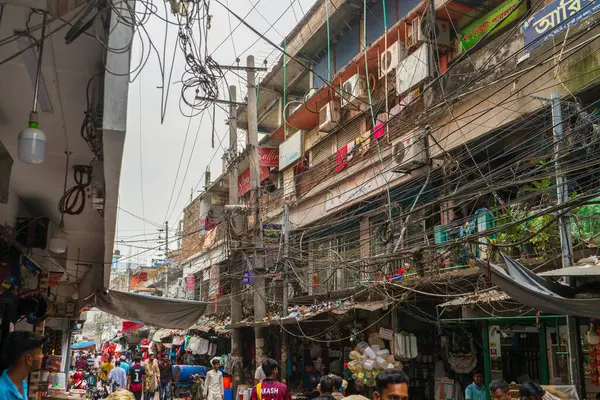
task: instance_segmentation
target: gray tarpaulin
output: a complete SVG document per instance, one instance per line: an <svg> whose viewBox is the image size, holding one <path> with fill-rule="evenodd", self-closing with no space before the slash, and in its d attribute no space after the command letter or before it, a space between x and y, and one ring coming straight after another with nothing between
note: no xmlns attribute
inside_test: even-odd
<svg viewBox="0 0 600 400"><path fill-rule="evenodd" d="M135 321L160 328L179 329L186 329L195 324L204 313L207 307L207 303L203 302L157 297L123 292L112 290L96 293L87 299L90 305L103 311L126 320Z"/></svg>
<svg viewBox="0 0 600 400"><path fill-rule="evenodd" d="M571 288L539 276L509 257L503 256L508 268L508 272L496 265L480 259L476 260L480 268L487 273L489 264L493 281L498 287L512 298L530 307L544 312L594 318L600 317L600 299L578 299L564 296L572 292ZM562 292L563 296L557 293Z"/></svg>

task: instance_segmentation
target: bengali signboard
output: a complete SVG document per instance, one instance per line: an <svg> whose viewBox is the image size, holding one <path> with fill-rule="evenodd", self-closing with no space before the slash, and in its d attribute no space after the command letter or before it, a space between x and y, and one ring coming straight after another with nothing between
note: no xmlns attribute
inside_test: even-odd
<svg viewBox="0 0 600 400"><path fill-rule="evenodd" d="M556 0L532 16L522 27L524 34L524 46L529 52L543 43L557 36L566 30L568 26L577 24L600 10L600 0Z"/></svg>
<svg viewBox="0 0 600 400"><path fill-rule="evenodd" d="M493 31L492 34L499 31L525 14L527 10L527 2L518 0L503 1L500 5L472 23L461 29L460 33L461 45L462 51L466 51L476 45L480 38L489 32ZM519 6L520 1L522 4Z"/></svg>
<svg viewBox="0 0 600 400"><path fill-rule="evenodd" d="M211 203L212 205L221 206L227 204L228 200L228 193L220 192L215 192L211 194Z"/></svg>
<svg viewBox="0 0 600 400"><path fill-rule="evenodd" d="M266 248L278 247L281 241L282 224L263 224L263 242Z"/></svg>
<svg viewBox="0 0 600 400"><path fill-rule="evenodd" d="M242 196L250 191L251 187L250 174L250 169L248 169L238 176L238 196ZM269 177L269 167L260 167L260 178L261 182Z"/></svg>
<svg viewBox="0 0 600 400"><path fill-rule="evenodd" d="M279 164L279 148L259 148L259 165L262 167L269 167L278 168Z"/></svg>

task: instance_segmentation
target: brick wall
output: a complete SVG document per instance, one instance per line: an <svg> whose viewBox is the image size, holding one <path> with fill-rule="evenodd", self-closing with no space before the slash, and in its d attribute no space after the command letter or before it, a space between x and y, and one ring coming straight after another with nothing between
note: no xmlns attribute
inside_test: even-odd
<svg viewBox="0 0 600 400"><path fill-rule="evenodd" d="M199 232L200 226L200 206L201 198L197 196L184 210L183 225L182 229L181 252L179 259L184 260L201 250L203 239L203 235Z"/></svg>

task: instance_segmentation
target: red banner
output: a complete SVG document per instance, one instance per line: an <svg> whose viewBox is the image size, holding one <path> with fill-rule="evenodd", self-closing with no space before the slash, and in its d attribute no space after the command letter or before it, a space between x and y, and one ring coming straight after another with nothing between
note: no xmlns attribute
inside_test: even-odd
<svg viewBox="0 0 600 400"><path fill-rule="evenodd" d="M259 163L260 167L274 167L279 168L279 148L259 148Z"/></svg>
<svg viewBox="0 0 600 400"><path fill-rule="evenodd" d="M195 275L193 274L189 274L186 279L186 291L194 291L195 289Z"/></svg>
<svg viewBox="0 0 600 400"><path fill-rule="evenodd" d="M242 196L250 191L251 187L250 176L250 170L248 169L242 173L238 178L238 196ZM269 177L269 167L260 167L260 178L261 182Z"/></svg>
<svg viewBox="0 0 600 400"><path fill-rule="evenodd" d="M141 328L145 325L144 324L132 321L123 321L122 326L121 332L124 333L131 332Z"/></svg>

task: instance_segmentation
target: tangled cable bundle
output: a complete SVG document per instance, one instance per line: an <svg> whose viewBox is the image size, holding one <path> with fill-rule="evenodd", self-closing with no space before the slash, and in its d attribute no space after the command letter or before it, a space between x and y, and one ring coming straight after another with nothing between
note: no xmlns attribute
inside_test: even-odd
<svg viewBox="0 0 600 400"><path fill-rule="evenodd" d="M74 173L73 175L76 185L69 189L61 198L58 205L59 211L61 214L78 215L82 213L85 207L86 197L86 189L91 183L92 168L87 165L73 165Z"/></svg>

